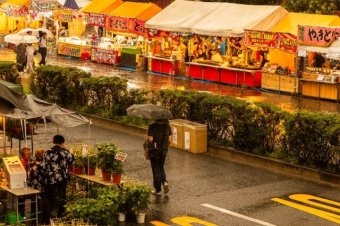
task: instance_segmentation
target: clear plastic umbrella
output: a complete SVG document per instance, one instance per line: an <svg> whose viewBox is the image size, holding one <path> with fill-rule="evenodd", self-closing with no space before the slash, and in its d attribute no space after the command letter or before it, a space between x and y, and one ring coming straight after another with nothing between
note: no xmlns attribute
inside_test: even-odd
<svg viewBox="0 0 340 226"><path fill-rule="evenodd" d="M16 45L21 44L19 43L23 43L24 39L24 36L16 34L8 34L10 35L6 35L4 38L5 42L12 43Z"/></svg>
<svg viewBox="0 0 340 226"><path fill-rule="evenodd" d="M39 34L39 32L46 33L47 37L49 38L53 38L54 36L51 31L45 28L37 28L36 30Z"/></svg>
<svg viewBox="0 0 340 226"><path fill-rule="evenodd" d="M36 29L30 28L26 28L21 30L16 34L21 35L39 35L38 31L34 30ZM30 34L28 33L33 32Z"/></svg>
<svg viewBox="0 0 340 226"><path fill-rule="evenodd" d="M32 35L27 35L22 37L24 38L23 43L37 43L40 41L37 39L38 38Z"/></svg>

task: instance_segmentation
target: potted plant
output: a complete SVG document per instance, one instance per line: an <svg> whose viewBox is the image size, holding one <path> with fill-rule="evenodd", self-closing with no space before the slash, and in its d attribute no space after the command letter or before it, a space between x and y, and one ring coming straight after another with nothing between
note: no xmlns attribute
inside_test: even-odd
<svg viewBox="0 0 340 226"><path fill-rule="evenodd" d="M150 203L151 193L152 195L152 190L148 185L141 183L137 183L133 185L128 187L129 191L129 195L128 200L132 205L132 209L136 215L137 221L137 223L144 223L145 219L145 215Z"/></svg>
<svg viewBox="0 0 340 226"><path fill-rule="evenodd" d="M118 221L123 222L124 222L126 217L126 213L130 211L132 207L131 201L130 203L129 201L129 188L128 190L125 186L123 187L122 187L119 193L119 198L117 211L118 213Z"/></svg>
<svg viewBox="0 0 340 226"><path fill-rule="evenodd" d="M125 173L124 169L124 165L123 162L115 159L114 164L114 166L112 172L112 179L113 183L118 184L120 184L121 180L121 175Z"/></svg>
<svg viewBox="0 0 340 226"><path fill-rule="evenodd" d="M84 169L84 165L85 159L82 153L81 149L78 149L74 150L74 156L73 169L73 173L78 174L82 174Z"/></svg>
<svg viewBox="0 0 340 226"><path fill-rule="evenodd" d="M97 164L98 158L96 149L92 148L89 152L88 155L84 157L84 163L85 173L89 175L95 175L95 171Z"/></svg>
<svg viewBox="0 0 340 226"><path fill-rule="evenodd" d="M104 143L100 144L97 144L96 147L98 151L98 167L101 168L102 172L103 180L106 181L110 181L111 177L111 173L112 173L116 164L115 156L118 151L117 147L112 143Z"/></svg>

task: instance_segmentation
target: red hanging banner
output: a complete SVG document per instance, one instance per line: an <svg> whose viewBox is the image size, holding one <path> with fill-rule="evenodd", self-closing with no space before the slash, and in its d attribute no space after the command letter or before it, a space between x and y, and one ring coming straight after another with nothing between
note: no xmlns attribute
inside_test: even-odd
<svg viewBox="0 0 340 226"><path fill-rule="evenodd" d="M88 24L90 25L104 27L105 25L105 15L99 14L86 13L85 15L85 19Z"/></svg>
<svg viewBox="0 0 340 226"><path fill-rule="evenodd" d="M108 30L110 30L124 32L130 32L132 29L132 20L128 18L117 17L111 16L107 16L105 20L105 28Z"/></svg>
<svg viewBox="0 0 340 226"><path fill-rule="evenodd" d="M297 44L298 44L296 36L288 33L280 33L279 35L279 39L278 48L285 51L293 53L296 53L297 49Z"/></svg>
<svg viewBox="0 0 340 226"><path fill-rule="evenodd" d="M277 45L279 41L279 34L277 33L261 31L254 31L246 30L245 33L246 38L245 39L245 45L248 46L263 46L272 48L276 48Z"/></svg>

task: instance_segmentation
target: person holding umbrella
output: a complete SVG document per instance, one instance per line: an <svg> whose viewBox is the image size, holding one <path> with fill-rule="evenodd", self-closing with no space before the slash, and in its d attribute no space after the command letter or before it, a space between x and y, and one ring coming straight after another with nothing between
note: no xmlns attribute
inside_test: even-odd
<svg viewBox="0 0 340 226"><path fill-rule="evenodd" d="M149 154L151 165L153 176L153 184L155 189L154 194L158 196L162 194L161 186L163 185L164 195L168 195L169 191L169 187L164 166L168 150L169 143L170 145L172 132L167 119L158 119L148 126L147 137L148 141L152 143L153 149L149 150Z"/></svg>
<svg viewBox="0 0 340 226"><path fill-rule="evenodd" d="M47 35L44 31L40 39L39 46L39 52L41 55L41 62L40 60L39 65L46 65L46 61L45 61L47 54Z"/></svg>

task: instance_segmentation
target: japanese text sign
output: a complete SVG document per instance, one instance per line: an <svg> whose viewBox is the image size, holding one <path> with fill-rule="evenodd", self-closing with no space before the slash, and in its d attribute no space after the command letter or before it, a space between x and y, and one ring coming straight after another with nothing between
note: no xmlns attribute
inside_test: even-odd
<svg viewBox="0 0 340 226"><path fill-rule="evenodd" d="M297 50L297 40L296 36L293 35L288 33L280 33L279 38L278 48L284 50L288 52L295 53Z"/></svg>
<svg viewBox="0 0 340 226"><path fill-rule="evenodd" d="M85 15L85 19L88 24L90 25L104 27L105 25L105 15L99 14L86 13Z"/></svg>
<svg viewBox="0 0 340 226"><path fill-rule="evenodd" d="M272 48L277 46L279 39L279 34L277 33L261 31L247 31L245 32L246 38L245 45L252 46L261 46L272 47Z"/></svg>
<svg viewBox="0 0 340 226"><path fill-rule="evenodd" d="M131 29L131 22L129 18L115 17L111 16L107 16L105 22L105 27L107 30L111 30L125 32L129 32Z"/></svg>
<svg viewBox="0 0 340 226"><path fill-rule="evenodd" d="M340 28L334 27L325 27L307 26L303 26L299 25L298 28L298 43L303 45L320 46L324 46L322 47L329 46L337 37L338 39L339 35Z"/></svg>

